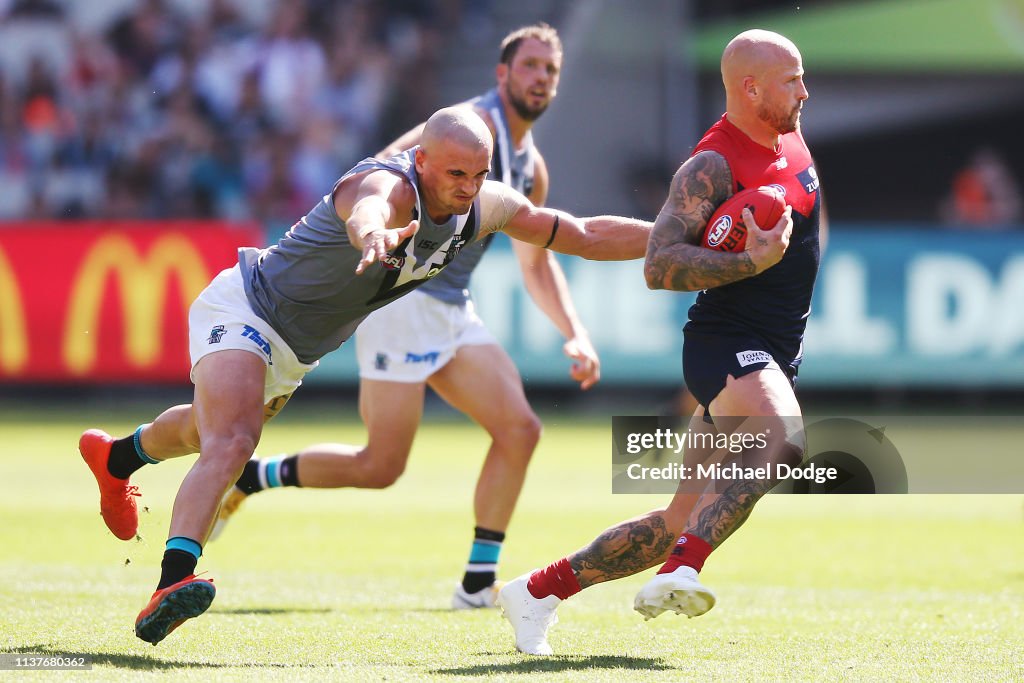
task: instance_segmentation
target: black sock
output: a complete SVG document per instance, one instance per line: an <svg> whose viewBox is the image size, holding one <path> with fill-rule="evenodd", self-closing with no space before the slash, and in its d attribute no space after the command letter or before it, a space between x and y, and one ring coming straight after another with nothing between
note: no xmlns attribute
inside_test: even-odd
<svg viewBox="0 0 1024 683"><path fill-rule="evenodd" d="M496 567L502 544L505 538L505 533L478 527L474 527L474 541L462 583L463 589L468 593L473 593L492 585L496 579Z"/></svg>
<svg viewBox="0 0 1024 683"><path fill-rule="evenodd" d="M194 573L198 560L193 554L182 550L174 549L165 550L161 565L162 571L157 590L163 589L180 581Z"/></svg>
<svg viewBox="0 0 1024 683"><path fill-rule="evenodd" d="M107 466L108 472L113 476L119 479L128 479L136 471L147 464L139 455L135 448L134 434L117 440L112 443Z"/></svg>
<svg viewBox="0 0 1024 683"><path fill-rule="evenodd" d="M259 478L259 460L256 458L251 458L245 465L242 473L238 480L235 482L235 486L247 495L262 490Z"/></svg>
<svg viewBox="0 0 1024 683"><path fill-rule="evenodd" d="M298 470L297 466L299 456L296 454L283 459L280 464L279 474L282 486L302 487L298 480Z"/></svg>
<svg viewBox="0 0 1024 683"><path fill-rule="evenodd" d="M291 456L275 456L262 459L253 457L243 468L243 472L234 485L247 495L269 488L284 486L300 487L297 467L298 455Z"/></svg>

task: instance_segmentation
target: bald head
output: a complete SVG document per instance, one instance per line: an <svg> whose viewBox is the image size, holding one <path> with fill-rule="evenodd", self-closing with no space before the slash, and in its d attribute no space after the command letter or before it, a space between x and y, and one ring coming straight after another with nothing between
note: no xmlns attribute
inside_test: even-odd
<svg viewBox="0 0 1024 683"><path fill-rule="evenodd" d="M470 108L463 106L440 109L428 119L424 127L415 159L416 169L420 179L419 186L428 212L435 221L447 220L446 216L468 213L489 172L493 145L491 133L484 121Z"/></svg>
<svg viewBox="0 0 1024 683"><path fill-rule="evenodd" d="M442 146L456 145L465 148L486 148L489 157L492 150L492 136L484 121L470 108L454 106L441 109L434 113L426 122L421 138L421 147L428 153Z"/></svg>
<svg viewBox="0 0 1024 683"><path fill-rule="evenodd" d="M778 68L782 65L800 61L800 53L791 41L778 33L759 29L752 29L739 34L729 42L724 51L721 62L722 76L727 92L732 88L742 87L744 77L760 79L768 72Z"/></svg>
<svg viewBox="0 0 1024 683"><path fill-rule="evenodd" d="M776 136L798 130L801 107L808 94L803 82L803 67L800 52L791 41L778 33L754 28L739 34L729 42L724 51L721 62L722 77L726 92L727 114L730 120L758 142L770 146L777 144Z"/></svg>

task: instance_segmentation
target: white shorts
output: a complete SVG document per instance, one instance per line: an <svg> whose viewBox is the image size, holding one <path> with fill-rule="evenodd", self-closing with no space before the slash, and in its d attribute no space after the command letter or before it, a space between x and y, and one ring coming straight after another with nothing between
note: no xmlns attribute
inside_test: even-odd
<svg viewBox="0 0 1024 683"><path fill-rule="evenodd" d="M423 292L413 291L370 314L357 329L355 335L360 377L367 379L412 383L424 382L453 358L457 350L462 346L497 344L496 340L476 313L472 301L462 305L445 303Z"/></svg>
<svg viewBox="0 0 1024 683"><path fill-rule="evenodd" d="M261 357L267 365L264 396L265 403L276 397L290 394L300 385L305 374L317 366L318 362L307 364L300 363L290 348L268 323L254 313L246 297L240 269L237 265L218 274L196 299L189 310L189 345L192 367L191 380L195 381L194 370L200 359L212 353L230 349L250 351Z"/></svg>

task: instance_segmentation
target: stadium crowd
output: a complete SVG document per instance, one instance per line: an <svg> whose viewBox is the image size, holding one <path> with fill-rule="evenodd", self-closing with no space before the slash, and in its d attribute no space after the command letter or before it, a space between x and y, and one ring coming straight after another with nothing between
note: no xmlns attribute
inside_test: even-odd
<svg viewBox="0 0 1024 683"><path fill-rule="evenodd" d="M170 0L105 3L119 6L102 25L83 21L61 0L0 0L0 151L0 218L103 219L197 217L259 220L268 223L289 222L313 205L334 177L392 137L425 118L436 108L430 83L436 79L440 28L462 20L459 1L281 0L248 4L239 0L208 0L187 12Z"/></svg>

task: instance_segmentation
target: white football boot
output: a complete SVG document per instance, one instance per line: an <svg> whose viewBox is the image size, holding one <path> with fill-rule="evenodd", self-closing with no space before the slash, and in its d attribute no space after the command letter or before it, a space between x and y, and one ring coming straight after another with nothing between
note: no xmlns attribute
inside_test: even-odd
<svg viewBox="0 0 1024 683"><path fill-rule="evenodd" d="M517 650L525 654L546 656L552 655L553 651L547 640L548 629L557 622L556 608L561 601L558 597L551 595L541 599L536 598L529 592L527 585L531 572L523 575L507 583L498 593L497 606L501 608L503 616L511 623L515 633L515 642Z"/></svg>
<svg viewBox="0 0 1024 683"><path fill-rule="evenodd" d="M460 582L457 584L451 600L451 609L456 610L488 608L495 608L498 592L505 583L496 580L493 584L473 593L469 593L465 590Z"/></svg>
<svg viewBox="0 0 1024 683"><path fill-rule="evenodd" d="M684 614L690 618L702 615L713 607L716 601L715 595L698 581L696 569L685 566L681 566L672 572L656 575L643 586L636 596L634 602L634 609L648 620L656 617L666 611L673 611L677 614Z"/></svg>

